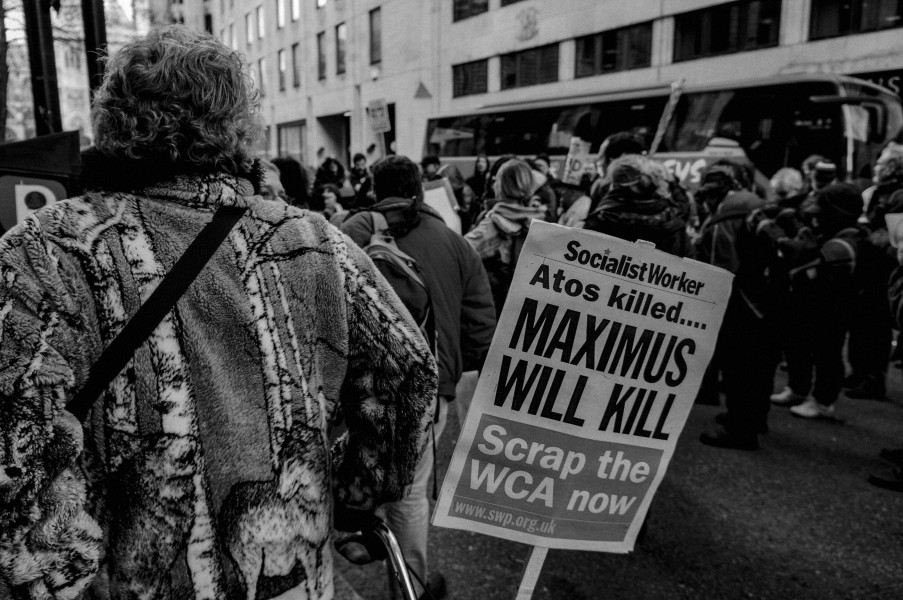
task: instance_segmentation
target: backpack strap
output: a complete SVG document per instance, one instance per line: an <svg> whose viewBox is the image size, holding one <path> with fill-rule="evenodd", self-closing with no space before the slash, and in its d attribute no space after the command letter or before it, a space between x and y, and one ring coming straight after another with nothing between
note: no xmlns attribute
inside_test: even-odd
<svg viewBox="0 0 903 600"><path fill-rule="evenodd" d="M136 351L147 339L164 317L170 311L204 267L246 211L246 207L222 206L215 212L212 219L201 231L147 299L114 339L105 349L91 368L86 382L76 395L67 403L66 410L74 415L80 421L84 421L94 403L126 365Z"/></svg>

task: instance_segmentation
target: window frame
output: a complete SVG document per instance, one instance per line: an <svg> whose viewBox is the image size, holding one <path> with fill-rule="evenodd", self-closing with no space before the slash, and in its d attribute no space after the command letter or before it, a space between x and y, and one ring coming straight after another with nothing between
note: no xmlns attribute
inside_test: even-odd
<svg viewBox="0 0 903 600"><path fill-rule="evenodd" d="M489 11L489 0L453 0L452 9L452 21L457 22L483 14ZM482 10L474 6L474 2L481 2Z"/></svg>
<svg viewBox="0 0 903 600"><path fill-rule="evenodd" d="M381 7L375 7L369 11L368 16L369 40L369 65L380 65L382 62L382 28ZM374 22L376 22L377 27L374 29Z"/></svg>
<svg viewBox="0 0 903 600"><path fill-rule="evenodd" d="M277 67L279 74L278 81L279 79L279 91L283 93L286 89L287 71L287 62L286 53L284 48L280 48L277 52Z"/></svg>
<svg viewBox="0 0 903 600"><path fill-rule="evenodd" d="M500 90L506 90L555 83L561 80L560 57L561 57L560 42L552 43L500 55ZM531 53L536 53L535 63L536 75L536 81L532 83L516 83L512 85L506 85L506 61L514 59L514 73L517 80L522 79L522 69L528 69L524 65ZM554 47L556 69L554 79L543 80L542 75L543 60L542 51L551 51Z"/></svg>
<svg viewBox="0 0 903 600"><path fill-rule="evenodd" d="M705 8L674 15L673 63L674 63L776 47L780 45L781 16L783 0L736 0L738 1L710 6ZM757 37L751 45L748 33L754 29L759 33L765 21L760 16L767 4L773 4L774 19L769 34L772 39L765 43L760 43ZM738 10L735 24L733 16L727 15L735 27L724 28L713 27L712 21L722 16L720 12L728 13L734 9ZM718 34L726 31L729 36L723 41L727 48L712 50L714 34ZM751 7L755 2L760 4L757 13L760 17L753 28L749 17L753 13ZM692 41L694 48L693 55L681 56L688 45L684 41ZM683 38L681 33L693 31L693 40ZM735 30L737 39L730 38L730 33ZM691 26L681 27L682 21ZM708 49L701 47L707 43ZM743 38L745 30L747 37Z"/></svg>
<svg viewBox="0 0 903 600"><path fill-rule="evenodd" d="M327 74L328 68L326 50L326 30L317 33L316 37L317 51L317 66L318 80L323 81L327 79Z"/></svg>
<svg viewBox="0 0 903 600"><path fill-rule="evenodd" d="M297 42L291 45L292 65L292 84L294 88L301 88L301 81L300 56L299 57L300 49L300 42Z"/></svg>
<svg viewBox="0 0 903 600"><path fill-rule="evenodd" d="M575 38L575 54L574 75L575 79L597 76L612 73L650 67L652 56L652 41L653 21L648 21L602 31L592 34ZM630 45L629 41L622 41L620 36L629 35L634 32L639 33L642 29L648 38L648 46L646 50L646 62L630 66L605 69L605 36L613 36L615 40L615 46L620 50L622 46L627 46L628 50ZM581 72L582 59L581 43L591 42L593 46L593 64L591 72ZM620 62L620 52L618 52L616 62Z"/></svg>
<svg viewBox="0 0 903 600"><path fill-rule="evenodd" d="M486 93L488 93L488 58L485 58L452 65L452 98L457 98ZM461 85L465 89L460 93L458 93L458 72L468 79L473 77L472 68L478 65L482 65L483 69L483 84L482 89L469 89L475 86Z"/></svg>
<svg viewBox="0 0 903 600"><path fill-rule="evenodd" d="M281 29L285 27L286 21L286 0L275 0L276 4L276 17L277 29Z"/></svg>
<svg viewBox="0 0 903 600"><path fill-rule="evenodd" d="M257 39L262 40L265 36L265 21L263 5L257 5L256 10Z"/></svg>
<svg viewBox="0 0 903 600"><path fill-rule="evenodd" d="M336 47L336 75L344 75L347 71L346 59L347 51L347 23L343 21L337 24L334 29L335 33Z"/></svg>

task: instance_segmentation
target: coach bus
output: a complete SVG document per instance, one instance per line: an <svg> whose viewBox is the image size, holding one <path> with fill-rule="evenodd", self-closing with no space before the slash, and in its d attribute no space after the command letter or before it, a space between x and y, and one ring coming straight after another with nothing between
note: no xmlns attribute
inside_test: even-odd
<svg viewBox="0 0 903 600"><path fill-rule="evenodd" d="M814 153L826 156L837 164L841 176L849 181L866 180L880 151L889 141L900 140L903 129L903 112L898 96L879 86L850 77L824 74L799 74L713 86L686 85L655 156L691 186L707 162L723 156L747 157L767 178L784 165L799 168L803 160ZM435 154L469 174L477 155L497 156L509 153L527 157L545 153L561 166L573 135L591 143L591 152L595 153L606 136L619 131L634 131L651 143L671 89L662 87L553 100L491 105L471 114L430 119L427 126L425 154Z"/></svg>

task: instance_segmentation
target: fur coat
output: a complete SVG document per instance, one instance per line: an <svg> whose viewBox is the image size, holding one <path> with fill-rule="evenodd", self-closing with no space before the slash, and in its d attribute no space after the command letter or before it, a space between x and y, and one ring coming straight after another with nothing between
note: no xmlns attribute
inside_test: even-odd
<svg viewBox="0 0 903 600"><path fill-rule="evenodd" d="M0 239L0 598L58 598L267 599L295 587L299 598L332 598L332 511L370 511L378 504L400 498L422 450L436 388L436 365L425 342L395 295L361 250L318 215L257 196L250 180L221 173L189 174L139 162L109 161L92 154L86 161L86 187L96 191L43 208ZM64 409L66 401L86 381L88 370L220 205L246 205L249 209L189 289L80 423ZM343 419L348 431L332 443L332 428Z"/></svg>

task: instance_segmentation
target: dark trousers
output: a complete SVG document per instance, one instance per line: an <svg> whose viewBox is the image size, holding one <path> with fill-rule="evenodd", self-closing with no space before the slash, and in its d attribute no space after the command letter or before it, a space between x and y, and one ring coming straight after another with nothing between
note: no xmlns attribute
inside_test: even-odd
<svg viewBox="0 0 903 600"><path fill-rule="evenodd" d="M830 405L835 402L842 388L844 376L843 347L848 329L849 316L852 310L847 302L845 306L818 304L818 299L807 302L789 302L790 318L786 322L787 335L784 348L788 373L788 385L795 393L805 396L811 394L821 404Z"/></svg>
<svg viewBox="0 0 903 600"><path fill-rule="evenodd" d="M854 380L883 394L885 388L885 379L891 351L893 321L886 296L886 289L876 291L865 291L859 295L853 308L850 324L848 356Z"/></svg>
<svg viewBox="0 0 903 600"><path fill-rule="evenodd" d="M801 395L811 394L822 405L831 405L836 401L842 388L844 376L843 349L847 331L846 314L829 314L817 319L809 319L798 324L792 341L785 350L788 365L789 385L794 392Z"/></svg>
<svg viewBox="0 0 903 600"><path fill-rule="evenodd" d="M719 363L722 375L722 383L727 411L726 430L731 434L740 437L752 437L766 424L778 348L775 332L775 324L768 318L759 317L735 289L729 302L716 350L720 355Z"/></svg>

